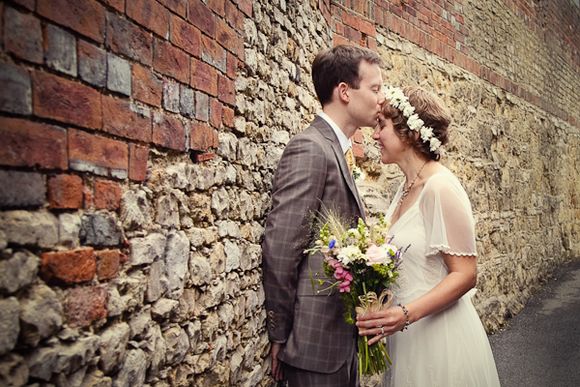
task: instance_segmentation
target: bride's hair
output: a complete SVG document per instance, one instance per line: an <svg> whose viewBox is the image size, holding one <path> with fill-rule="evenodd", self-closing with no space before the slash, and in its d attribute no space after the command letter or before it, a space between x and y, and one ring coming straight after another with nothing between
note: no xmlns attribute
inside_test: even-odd
<svg viewBox="0 0 580 387"><path fill-rule="evenodd" d="M402 89L404 93L420 119L424 121L424 125L433 129L433 134L444 146L448 141L448 127L451 121L451 115L441 99L432 93L425 90L417 86L409 86ZM392 107L387 99L383 105L382 110L382 114L385 118L389 118L393 121L394 131L402 141L412 146L420 153L433 160L439 160L441 154L431 151L429 142L424 142L418 132L410 129L407 123L407 119L399 109Z"/></svg>

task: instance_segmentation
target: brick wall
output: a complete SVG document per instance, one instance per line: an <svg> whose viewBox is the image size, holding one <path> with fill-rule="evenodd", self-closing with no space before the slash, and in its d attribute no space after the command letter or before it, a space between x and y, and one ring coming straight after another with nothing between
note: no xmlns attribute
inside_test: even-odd
<svg viewBox="0 0 580 387"><path fill-rule="evenodd" d="M0 3L0 299L0 326L7 328L0 342L0 384L51 383L55 385L269 385L260 264L260 243L275 165L289 137L303 129L318 109L309 74L311 61L319 49L347 41L376 49L385 60L384 79L395 84L421 84L438 92L452 108L454 123L447 164L464 180L478 217L481 297L477 305L488 328L493 331L520 308L541 277L567 257L579 256L578 192L574 185L577 175L579 105L578 7L569 1L541 2L520 0L468 1L359 0L277 1L219 0L7 0ZM355 135L355 154L369 178L361 187L372 211L381 211L398 180L392 169L380 168L367 131Z"/></svg>

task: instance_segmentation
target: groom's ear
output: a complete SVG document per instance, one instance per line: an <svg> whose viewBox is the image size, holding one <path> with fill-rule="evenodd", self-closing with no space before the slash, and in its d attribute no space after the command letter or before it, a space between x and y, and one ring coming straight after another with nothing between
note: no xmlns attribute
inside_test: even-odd
<svg viewBox="0 0 580 387"><path fill-rule="evenodd" d="M350 88L348 84L344 82L341 82L337 85L336 90L338 95L338 99L344 103L349 103L350 101L350 97L348 92Z"/></svg>

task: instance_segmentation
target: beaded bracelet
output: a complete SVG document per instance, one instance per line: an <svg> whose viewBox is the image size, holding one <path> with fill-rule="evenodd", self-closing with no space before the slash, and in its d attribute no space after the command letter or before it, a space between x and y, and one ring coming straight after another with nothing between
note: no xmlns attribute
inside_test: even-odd
<svg viewBox="0 0 580 387"><path fill-rule="evenodd" d="M398 306L401 307L405 317L405 324L401 330L402 331L406 330L410 324L409 317L409 313L407 308L403 305L399 303Z"/></svg>

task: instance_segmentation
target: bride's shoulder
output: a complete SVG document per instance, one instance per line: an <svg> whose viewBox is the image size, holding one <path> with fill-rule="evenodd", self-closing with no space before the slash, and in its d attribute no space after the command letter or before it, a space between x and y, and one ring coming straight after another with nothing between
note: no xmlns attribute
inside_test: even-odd
<svg viewBox="0 0 580 387"><path fill-rule="evenodd" d="M459 179L447 168L441 165L441 168L434 172L426 181L424 190L427 197L432 196L446 196L446 194L463 192L464 190Z"/></svg>

